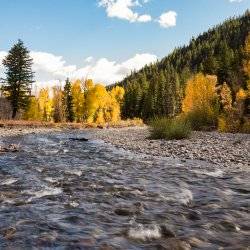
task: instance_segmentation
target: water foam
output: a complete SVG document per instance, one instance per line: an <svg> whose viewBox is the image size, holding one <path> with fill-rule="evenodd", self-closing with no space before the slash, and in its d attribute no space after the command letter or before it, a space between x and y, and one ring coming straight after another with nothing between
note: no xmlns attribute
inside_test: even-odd
<svg viewBox="0 0 250 250"><path fill-rule="evenodd" d="M182 189L179 194L176 195L176 199L182 203L182 204L186 205L192 201L193 199L193 193L188 189Z"/></svg>
<svg viewBox="0 0 250 250"><path fill-rule="evenodd" d="M215 170L217 171L208 172L204 172L204 174L209 176L216 177L222 177L224 173L222 170Z"/></svg>
<svg viewBox="0 0 250 250"><path fill-rule="evenodd" d="M145 241L147 240L158 239L162 237L161 230L159 226L155 225L149 226L151 227L146 227L141 224L139 224L134 228L130 228L128 232L128 237L132 239Z"/></svg>
<svg viewBox="0 0 250 250"><path fill-rule="evenodd" d="M19 180L12 178L8 178L10 179L7 179L0 184L2 185L10 185L18 181Z"/></svg>
<svg viewBox="0 0 250 250"><path fill-rule="evenodd" d="M213 177L222 177L224 173L222 170L217 170L209 172L209 171L192 170L191 170L193 172L197 174L205 175Z"/></svg>
<svg viewBox="0 0 250 250"><path fill-rule="evenodd" d="M80 170L72 170L70 171L66 171L66 173L72 175L76 175L80 177L82 175L82 171Z"/></svg>
<svg viewBox="0 0 250 250"><path fill-rule="evenodd" d="M54 178L50 177L46 177L44 180L51 183L56 183L58 180Z"/></svg>
<svg viewBox="0 0 250 250"><path fill-rule="evenodd" d="M45 189L38 191L34 191L36 192L30 191L29 191L25 193L35 196L30 198L29 197L29 201L33 200L35 198L41 198L47 196L53 196L58 195L62 193L62 189L60 188L54 188L46 187Z"/></svg>

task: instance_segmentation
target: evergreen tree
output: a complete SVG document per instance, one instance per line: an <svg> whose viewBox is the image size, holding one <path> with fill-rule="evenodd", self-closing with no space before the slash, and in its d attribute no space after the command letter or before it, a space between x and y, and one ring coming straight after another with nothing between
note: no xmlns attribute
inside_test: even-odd
<svg viewBox="0 0 250 250"><path fill-rule="evenodd" d="M68 78L67 80L66 78L66 82L64 87L64 91L63 100L65 108L65 113L66 121L69 122L73 122L75 117L73 103L72 88L71 83Z"/></svg>
<svg viewBox="0 0 250 250"><path fill-rule="evenodd" d="M26 109L29 103L32 84L33 83L34 73L32 70L32 66L33 62L32 58L30 57L28 49L26 48L21 40L18 41L11 49L6 57L3 61L3 65L6 67L6 75L5 84L3 88L4 92L7 96L11 103L12 107L12 116L13 120L16 117L17 113L20 109Z"/></svg>
<svg viewBox="0 0 250 250"><path fill-rule="evenodd" d="M232 92L234 98L240 88L246 89L247 82L250 86L249 79L242 69L244 63L246 73L247 64L243 62L248 60L246 54L242 48L244 47L246 38L249 32L250 22L250 13L248 10L245 14L237 18L232 18L191 40L189 45L175 49L171 54L154 64L148 65L137 72L133 72L121 82L117 84L125 88L125 95L122 110L122 114L123 118L129 118L137 116L146 120L156 116L172 116L181 112L181 99L183 98L186 82L195 74L200 73L218 76L218 85L222 85L226 81ZM144 88L141 83L143 78L146 83Z"/></svg>

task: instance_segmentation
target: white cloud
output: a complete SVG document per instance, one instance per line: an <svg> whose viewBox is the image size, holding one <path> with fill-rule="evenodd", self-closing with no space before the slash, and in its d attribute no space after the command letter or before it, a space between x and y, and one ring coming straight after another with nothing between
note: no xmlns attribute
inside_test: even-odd
<svg viewBox="0 0 250 250"><path fill-rule="evenodd" d="M99 0L99 6L104 7L108 16L109 17L113 17L129 21L130 22L148 22L152 20L151 16L147 14L141 15L140 15L136 12L133 11L133 8L137 6L141 6L139 0ZM143 3L147 3L148 1L149 0L144 0Z"/></svg>
<svg viewBox="0 0 250 250"><path fill-rule="evenodd" d="M75 65L68 65L62 56L57 56L53 54L44 52L31 51L30 55L33 59L34 63L33 69L35 73L36 80L40 88L41 87L57 85L68 77L71 79L84 78L91 78L96 82L100 82L106 85L116 82L121 80L132 71L140 69L147 64L153 63L157 60L157 56L150 54L137 54L133 57L123 62L119 63L114 61L110 61L106 58L102 58L93 63L89 56L87 62L85 58L86 65L82 67L78 67ZM0 51L0 66L2 60L7 54L5 51ZM3 74L3 69L0 68L0 75Z"/></svg>
<svg viewBox="0 0 250 250"><path fill-rule="evenodd" d="M231 2L242 2L244 0L228 0Z"/></svg>
<svg viewBox="0 0 250 250"><path fill-rule="evenodd" d="M90 56L86 58L85 61L85 62L89 63L93 61L95 59L91 56Z"/></svg>
<svg viewBox="0 0 250 250"><path fill-rule="evenodd" d="M164 13L160 16L158 21L161 27L166 28L167 28L171 27L176 26L176 22L177 14L175 11L169 11L165 13Z"/></svg>
<svg viewBox="0 0 250 250"><path fill-rule="evenodd" d="M4 67L2 63L3 59L6 57L7 53L8 52L3 51L0 51L0 81L4 76Z"/></svg>
<svg viewBox="0 0 250 250"><path fill-rule="evenodd" d="M99 59L94 65L88 65L84 67L77 70L70 75L71 78L91 78L96 82L100 82L106 84L114 83L121 80L134 70L138 70L147 64L153 63L157 60L157 56L150 54L137 54L133 57L121 63L118 63L114 61L109 61L108 59L104 58Z"/></svg>
<svg viewBox="0 0 250 250"><path fill-rule="evenodd" d="M37 71L43 71L57 75L63 75L67 74L76 70L76 66L75 65L71 65L65 66L66 63L61 56L56 56L50 53L33 51L30 54L33 59L34 65L34 70Z"/></svg>
<svg viewBox="0 0 250 250"><path fill-rule="evenodd" d="M149 15L142 15L138 17L137 21L140 22L150 22L152 19L153 18Z"/></svg>

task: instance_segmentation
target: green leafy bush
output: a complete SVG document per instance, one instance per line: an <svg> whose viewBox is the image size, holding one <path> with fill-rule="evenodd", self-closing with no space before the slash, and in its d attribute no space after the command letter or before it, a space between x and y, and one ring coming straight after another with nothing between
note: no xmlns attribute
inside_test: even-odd
<svg viewBox="0 0 250 250"><path fill-rule="evenodd" d="M156 118L152 120L151 120L149 124L150 126L150 134L151 132L150 138L153 139L164 139L171 140L175 139L178 140L182 139L187 138L190 136L191 132L191 128L190 124L187 120L180 118L171 118L173 119L167 118Z"/></svg>

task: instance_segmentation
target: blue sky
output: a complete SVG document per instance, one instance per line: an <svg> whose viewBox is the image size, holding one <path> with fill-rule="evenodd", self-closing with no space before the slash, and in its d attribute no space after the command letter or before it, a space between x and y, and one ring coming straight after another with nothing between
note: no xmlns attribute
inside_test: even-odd
<svg viewBox="0 0 250 250"><path fill-rule="evenodd" d="M150 62L161 58L171 52L173 48L187 43L191 38L232 16L243 14L250 6L250 0L149 0L0 0L0 59L17 39L21 38L32 52L34 58L38 81L44 81L63 80L66 76L79 77L86 77L86 74L98 81L104 81L106 84L122 78L131 71L133 67L137 69Z"/></svg>

